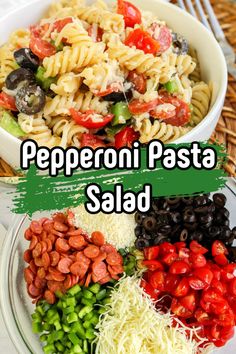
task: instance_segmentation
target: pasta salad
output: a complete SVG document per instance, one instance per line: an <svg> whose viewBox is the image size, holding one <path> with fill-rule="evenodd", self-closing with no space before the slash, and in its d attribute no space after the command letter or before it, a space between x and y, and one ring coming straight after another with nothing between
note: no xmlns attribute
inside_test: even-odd
<svg viewBox="0 0 236 354"><path fill-rule="evenodd" d="M144 145L156 138L167 144L187 133L205 117L209 109L211 97L211 87L201 80L201 72L196 52L190 47L186 39L169 28L167 24L150 12L143 11L130 2L119 0L111 6L100 0L88 7L83 0L63 0L53 4L43 19L26 29L19 29L11 35L8 41L0 49L0 126L15 136L21 139L29 138L34 140L41 146L53 147L58 146L65 148L71 146L81 147L88 146L92 148L110 146L118 148L125 146L132 146L133 141L138 140Z"/></svg>

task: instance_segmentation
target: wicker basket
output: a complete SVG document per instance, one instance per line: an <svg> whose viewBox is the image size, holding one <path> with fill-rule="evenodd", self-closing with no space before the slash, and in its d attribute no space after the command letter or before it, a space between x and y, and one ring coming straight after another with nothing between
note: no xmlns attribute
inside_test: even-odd
<svg viewBox="0 0 236 354"><path fill-rule="evenodd" d="M230 176L235 176L236 160L236 80L230 76L229 77L228 89L224 107L216 129L211 138L211 141L217 141L221 143L225 143L226 145L229 157L228 163L224 167L225 169ZM232 46L236 49L236 2L232 2L227 0L222 0L218 1L216 0L212 2L214 9L228 40ZM14 176L15 172L0 158L0 176Z"/></svg>

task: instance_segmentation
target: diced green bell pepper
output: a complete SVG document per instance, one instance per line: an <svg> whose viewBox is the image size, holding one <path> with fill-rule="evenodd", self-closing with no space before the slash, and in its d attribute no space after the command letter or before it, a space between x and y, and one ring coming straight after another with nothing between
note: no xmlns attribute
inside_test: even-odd
<svg viewBox="0 0 236 354"><path fill-rule="evenodd" d="M46 70L41 66L39 66L36 73L35 77L37 82L41 87L42 89L46 91L50 89L51 84L56 83L57 81L57 77L51 77L45 78L45 75L44 77Z"/></svg>
<svg viewBox="0 0 236 354"><path fill-rule="evenodd" d="M165 89L171 94L177 92L178 92L178 86L175 80L174 79L169 81L165 84L164 85Z"/></svg>
<svg viewBox="0 0 236 354"><path fill-rule="evenodd" d="M115 126L121 124L125 124L127 120L129 120L131 117L132 116L129 110L128 106L126 102L119 102L115 104L111 109L112 114L114 114L114 117L111 123L112 126Z"/></svg>
<svg viewBox="0 0 236 354"><path fill-rule="evenodd" d="M0 117L0 127L1 127L5 130L12 135L16 137L22 137L26 135L17 122L12 114L6 111L4 111Z"/></svg>

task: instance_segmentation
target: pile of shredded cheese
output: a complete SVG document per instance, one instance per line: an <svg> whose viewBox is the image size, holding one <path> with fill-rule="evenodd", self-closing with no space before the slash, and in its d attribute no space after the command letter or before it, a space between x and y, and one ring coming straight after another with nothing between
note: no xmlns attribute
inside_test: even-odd
<svg viewBox="0 0 236 354"><path fill-rule="evenodd" d="M145 294L143 290L139 285L139 281L136 276L123 278L119 281L118 287L113 290L110 303L107 307L107 311L100 320L97 326L96 354L192 354L209 352L209 349L200 349L199 345L205 341L197 343L192 338L193 334L196 334L194 330L190 330L190 338L188 339L185 333L186 328L180 322L176 327L172 327L173 318L170 313L164 314L156 310L154 305L149 296Z"/></svg>
<svg viewBox="0 0 236 354"><path fill-rule="evenodd" d="M118 249L123 248L130 247L134 246L134 243L136 239L134 231L136 224L135 225L134 215L131 215L123 213L119 214L115 213L109 214L105 214L101 212L96 214L92 214L88 213L83 205L79 205L79 206L70 210L75 214L74 221L75 226L81 228L88 233L88 235L95 231L99 231L103 233L107 242L110 243Z"/></svg>

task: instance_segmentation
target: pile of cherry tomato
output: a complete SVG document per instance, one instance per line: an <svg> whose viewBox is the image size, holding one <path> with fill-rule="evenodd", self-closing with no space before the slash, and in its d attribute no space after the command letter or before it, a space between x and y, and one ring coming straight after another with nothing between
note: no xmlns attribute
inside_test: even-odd
<svg viewBox="0 0 236 354"><path fill-rule="evenodd" d="M163 310L167 308L186 325L193 328L199 328L199 336L206 338L210 342L219 347L224 345L234 334L234 328L236 321L236 278L235 273L236 267L236 263L229 263L227 256L228 252L223 243L219 241L215 241L210 252L196 241L192 241L188 249L184 242L179 242L172 244L165 242L158 246L150 247L144 249L144 258L143 265L148 268L143 277L141 284L146 293L150 295L153 300L159 300L155 305Z"/></svg>

